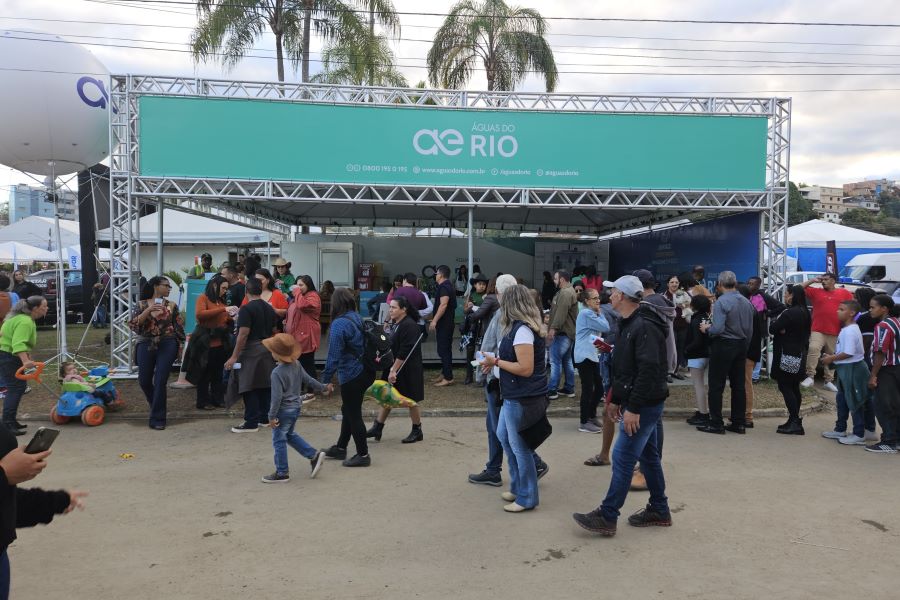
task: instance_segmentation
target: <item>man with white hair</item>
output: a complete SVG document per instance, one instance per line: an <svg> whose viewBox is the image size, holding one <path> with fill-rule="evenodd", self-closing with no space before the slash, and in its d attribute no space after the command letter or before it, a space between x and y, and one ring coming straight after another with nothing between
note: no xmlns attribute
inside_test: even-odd
<svg viewBox="0 0 900 600"><path fill-rule="evenodd" d="M502 400L500 396L499 381L490 372L486 375L476 368L476 381L483 383L487 405L486 424L489 458L482 473L468 475L469 483L489 485L497 487L502 485L501 473L503 458L503 450L496 433ZM499 309L491 319L486 327L480 351L484 353L497 353L502 334L499 324ZM495 284L498 300L502 306L503 292L518 284L516 278L508 273L498 276ZM549 467L537 453L533 453L538 479L547 473Z"/></svg>
<svg viewBox="0 0 900 600"><path fill-rule="evenodd" d="M718 278L718 285L722 293L720 297L713 305L712 322L700 326L700 331L710 336L710 353L708 377L709 424L696 427L699 431L716 434L724 434L726 430L740 434L745 434L746 402L745 372L747 352L753 335L753 323L756 312L750 301L737 291L736 274L731 271L721 271ZM725 427L722 415L722 404L726 377L729 381L731 390L731 423Z"/></svg>

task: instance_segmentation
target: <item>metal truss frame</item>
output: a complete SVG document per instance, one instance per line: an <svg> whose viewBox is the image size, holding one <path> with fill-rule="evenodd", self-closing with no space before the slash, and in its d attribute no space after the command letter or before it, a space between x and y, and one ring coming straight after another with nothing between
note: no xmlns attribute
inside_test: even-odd
<svg viewBox="0 0 900 600"><path fill-rule="evenodd" d="M110 80L110 210L112 259L112 367L118 372L131 372L134 359L132 334L128 325L138 274L130 258L139 256L135 228L141 203L163 203L167 206L260 229L286 237L296 225L465 226L469 209L500 209L529 212L524 219L506 221L492 210L493 218L479 223L482 228L599 235L688 216L703 218L748 211L760 213L760 263L769 291L778 292L784 284L788 191L791 99L787 98L737 98L727 97L491 92L389 88L226 80L142 75L113 75ZM269 101L380 105L396 107L567 112L765 116L768 120L766 189L762 191L575 189L448 188L405 185L348 185L335 182L311 182L140 176L138 99L143 95L255 99ZM429 208L433 218L380 218L378 207ZM540 214L548 210L578 210L578 225L543 225ZM338 208L331 217L312 216L309 211L325 202ZM341 216L350 205L372 206L364 218Z"/></svg>

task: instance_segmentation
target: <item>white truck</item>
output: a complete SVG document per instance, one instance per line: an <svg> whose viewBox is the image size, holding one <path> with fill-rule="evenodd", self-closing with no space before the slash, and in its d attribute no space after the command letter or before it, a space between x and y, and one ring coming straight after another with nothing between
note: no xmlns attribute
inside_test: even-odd
<svg viewBox="0 0 900 600"><path fill-rule="evenodd" d="M839 273L839 279L840 283L859 284L867 284L873 281L885 280L896 281L900 280L900 252L893 253L881 253L861 254L852 258Z"/></svg>

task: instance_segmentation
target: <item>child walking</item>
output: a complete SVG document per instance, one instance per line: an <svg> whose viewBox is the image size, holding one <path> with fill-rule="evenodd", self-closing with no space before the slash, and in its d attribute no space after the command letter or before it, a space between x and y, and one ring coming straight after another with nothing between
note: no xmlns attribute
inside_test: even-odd
<svg viewBox="0 0 900 600"><path fill-rule="evenodd" d="M287 445L289 445L310 461L310 478L314 478L318 473L324 461L325 453L309 445L294 429L301 410L301 389L311 389L317 392L330 393L330 388L309 376L298 362L301 349L292 335L281 333L262 341L263 345L270 351L277 364L271 374L271 402L268 417L273 437L275 472L262 478L262 483L278 483L290 481L287 454Z"/></svg>
<svg viewBox="0 0 900 600"><path fill-rule="evenodd" d="M864 427L865 423L864 415L867 408L871 411L873 401L868 389L869 369L864 360L864 348L862 335L855 318L862 308L855 300L842 301L837 310L837 315L842 327L837 340L834 354L824 356L821 361L826 365L835 364L839 390L836 398L838 417L835 430L846 431L846 423L848 414L853 418L853 433L838 438L839 443L847 445L864 445L865 441Z"/></svg>

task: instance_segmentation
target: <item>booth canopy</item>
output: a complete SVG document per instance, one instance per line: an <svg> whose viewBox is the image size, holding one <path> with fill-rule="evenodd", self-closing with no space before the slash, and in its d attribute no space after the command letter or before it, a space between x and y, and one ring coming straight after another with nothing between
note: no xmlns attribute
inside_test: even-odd
<svg viewBox="0 0 900 600"><path fill-rule="evenodd" d="M166 209L163 213L163 225L164 231L163 244L213 244L224 245L265 244L269 239L270 233L218 220L180 211ZM138 227L140 235L139 239L140 243L149 244L158 242L158 214L152 214L141 218L133 233L134 237L138 238ZM109 241L111 231L107 228L98 232L97 241Z"/></svg>
<svg viewBox="0 0 900 600"><path fill-rule="evenodd" d="M787 246L792 248L803 247L823 247L827 241L835 241L838 246L847 246L878 249L885 248L895 248L900 249L900 237L888 236L816 219L787 228Z"/></svg>
<svg viewBox="0 0 900 600"><path fill-rule="evenodd" d="M30 216L0 229L0 242L18 242L46 250L56 250L56 239L54 222L53 218L37 216ZM60 219L60 226L61 243L63 247L78 245L80 238L79 226L78 222Z"/></svg>
<svg viewBox="0 0 900 600"><path fill-rule="evenodd" d="M44 262L55 262L59 259L56 253L19 242L10 241L0 243L0 262L9 263L31 263L35 261Z"/></svg>

